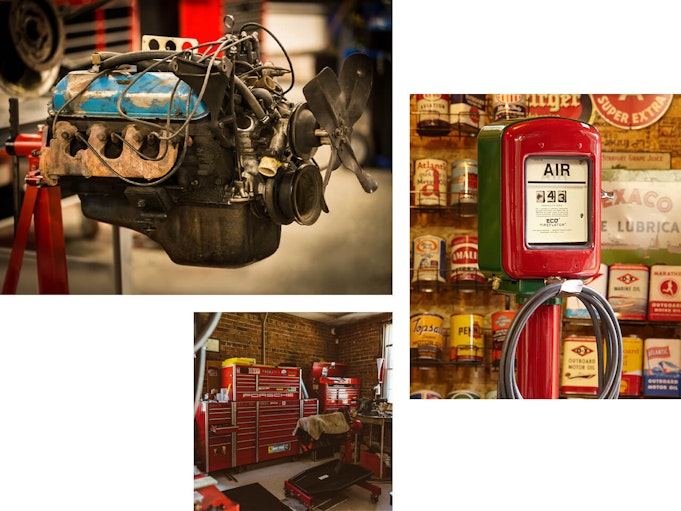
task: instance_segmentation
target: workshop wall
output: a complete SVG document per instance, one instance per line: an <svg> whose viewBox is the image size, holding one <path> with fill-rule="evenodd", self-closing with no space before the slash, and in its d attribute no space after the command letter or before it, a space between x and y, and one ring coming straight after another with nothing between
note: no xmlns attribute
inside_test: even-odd
<svg viewBox="0 0 681 511"><path fill-rule="evenodd" d="M371 397L373 388L377 382L376 358L381 356L383 328L384 323L391 320L392 314L388 313L352 324L336 327L334 336L329 325L282 313L236 313L222 313L220 320L211 337L220 341L220 352L207 352L207 367L219 368L223 360L235 357L254 358L258 364L263 363L263 324L265 329L265 352L264 363L268 365L289 364L303 368L303 379L307 379L313 361L334 361L350 365L347 377L362 378L361 397Z"/></svg>
<svg viewBox="0 0 681 511"><path fill-rule="evenodd" d="M536 117L542 115L555 115L584 120L598 129L602 139L603 169L618 168L649 170L681 169L681 95L661 95L672 97L666 111L652 124L642 127L634 126L630 129L623 129L604 117L592 102L591 95L542 95L532 94L528 96L528 117ZM416 104L416 94L411 94L410 99L410 131L412 135L410 149L412 160L424 158L437 158L452 162L460 159L462 154L475 154L477 147L477 137L460 133L454 130L447 137L419 137L416 130L418 118ZM553 110L545 108L548 96L563 97L570 97L569 105L575 105L574 114L569 110ZM487 95L487 114L489 119L493 118L491 107L491 95ZM592 100L602 107L598 98ZM633 121L635 117L629 116L629 121Z"/></svg>
<svg viewBox="0 0 681 511"><path fill-rule="evenodd" d="M382 356L383 329L385 323L392 320L392 314L386 313L385 315L375 316L364 321L336 328L337 349L336 361L346 363L350 366L348 377L361 378L361 397L373 397L373 388L377 383L377 367L375 359Z"/></svg>
<svg viewBox="0 0 681 511"><path fill-rule="evenodd" d="M223 360L235 357L254 358L258 364L263 363L268 365L291 364L307 369L313 360L332 360L335 352L333 340L329 327L321 323L279 313L223 313L219 322L211 337L220 340L220 353L208 353L207 360ZM265 350L264 357L262 352L263 326L265 330Z"/></svg>

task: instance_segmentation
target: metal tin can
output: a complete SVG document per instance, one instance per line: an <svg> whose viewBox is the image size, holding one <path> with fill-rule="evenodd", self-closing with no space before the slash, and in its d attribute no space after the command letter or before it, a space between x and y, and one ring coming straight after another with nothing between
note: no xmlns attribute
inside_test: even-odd
<svg viewBox="0 0 681 511"><path fill-rule="evenodd" d="M508 331L516 315L516 311L503 310L505 311L498 311L492 314L491 319L492 342L491 361L494 366L499 366L504 342Z"/></svg>
<svg viewBox="0 0 681 511"><path fill-rule="evenodd" d="M442 136L446 135L451 131L450 116L450 101L449 94L418 94L416 98L417 133L423 136Z"/></svg>
<svg viewBox="0 0 681 511"><path fill-rule="evenodd" d="M598 392L598 360L595 336L569 336L563 340L563 350L561 370L561 381L560 392L565 395L584 395L595 396Z"/></svg>
<svg viewBox="0 0 681 511"><path fill-rule="evenodd" d="M527 113L526 99L526 95L518 94L493 94L492 106L494 121L504 120L508 120L526 117Z"/></svg>
<svg viewBox="0 0 681 511"><path fill-rule="evenodd" d="M648 320L655 321L681 321L681 266L675 265L653 265L650 269L650 278L648 308Z"/></svg>
<svg viewBox="0 0 681 511"><path fill-rule="evenodd" d="M450 321L450 360L455 361L463 361L482 362L484 358L483 316L476 314L456 314L451 316Z"/></svg>
<svg viewBox="0 0 681 511"><path fill-rule="evenodd" d="M447 393L447 399L480 399L481 397L477 392L470 390L455 390Z"/></svg>
<svg viewBox="0 0 681 511"><path fill-rule="evenodd" d="M440 399L443 397L437 392L432 390L426 389L421 390L416 390L410 394L410 399Z"/></svg>
<svg viewBox="0 0 681 511"><path fill-rule="evenodd" d="M452 128L457 129L464 133L477 134L482 127L488 124L488 117L486 109L486 94L450 94L450 121Z"/></svg>
<svg viewBox="0 0 681 511"><path fill-rule="evenodd" d="M451 240L450 277L450 282L455 283L467 283L486 282L486 279L479 269L478 262L478 238L473 236L457 236ZM476 290L472 286L471 291Z"/></svg>
<svg viewBox="0 0 681 511"><path fill-rule="evenodd" d="M609 269L608 299L618 319L637 320L646 320L647 307L649 272L649 267L642 264L612 264Z"/></svg>
<svg viewBox="0 0 681 511"><path fill-rule="evenodd" d="M412 281L431 281L446 282L446 243L444 239L436 236L425 235L414 238L413 245L413 272Z"/></svg>
<svg viewBox="0 0 681 511"><path fill-rule="evenodd" d="M622 338L623 346L623 353L622 376L619 394L625 397L629 396L634 397L640 397L642 392L643 350L643 340L638 337L629 336Z"/></svg>
<svg viewBox="0 0 681 511"><path fill-rule="evenodd" d="M410 347L417 350L419 359L437 359L439 350L444 347L443 340L443 317L437 314L429 313L423 313L421 314L415 314L410 317Z"/></svg>
<svg viewBox="0 0 681 511"><path fill-rule="evenodd" d="M477 160L469 159L462 159L452 163L451 168L451 174L449 190L449 202L451 206L460 206L462 216L474 216L477 210L478 192L478 167Z"/></svg>
<svg viewBox="0 0 681 511"><path fill-rule="evenodd" d="M647 397L681 397L680 389L681 369L681 339L669 338L647 338L644 342L644 364L643 395Z"/></svg>
<svg viewBox="0 0 681 511"><path fill-rule="evenodd" d="M448 169L448 163L444 160L428 158L414 160L414 167L413 183L414 197L414 204L418 206L439 206L443 207L447 205Z"/></svg>

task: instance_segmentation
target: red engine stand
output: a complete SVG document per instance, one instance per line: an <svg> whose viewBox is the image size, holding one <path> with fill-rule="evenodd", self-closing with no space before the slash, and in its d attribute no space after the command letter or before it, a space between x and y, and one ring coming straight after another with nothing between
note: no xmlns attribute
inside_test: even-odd
<svg viewBox="0 0 681 511"><path fill-rule="evenodd" d="M34 218L36 256L38 276L38 290L40 294L69 294L61 204L61 189L57 186L46 186L39 172L39 153L42 147L42 133L36 135L18 135L15 140L8 144L8 151L17 156L28 156L29 170L25 181L26 189L18 223L16 227L15 237L3 287L3 294L16 294L19 278L32 220Z"/></svg>
<svg viewBox="0 0 681 511"><path fill-rule="evenodd" d="M557 399L559 395L559 375L561 320L561 304L542 304L528 319L519 339L517 350L517 379L518 389L523 397L527 399Z"/></svg>

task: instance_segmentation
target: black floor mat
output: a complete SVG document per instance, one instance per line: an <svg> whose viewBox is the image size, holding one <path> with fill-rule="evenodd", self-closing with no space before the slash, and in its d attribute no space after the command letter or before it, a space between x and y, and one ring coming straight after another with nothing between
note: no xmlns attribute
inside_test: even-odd
<svg viewBox="0 0 681 511"><path fill-rule="evenodd" d="M291 508L282 503L279 499L258 483L253 483L221 492L230 499L240 505L240 511L291 511Z"/></svg>

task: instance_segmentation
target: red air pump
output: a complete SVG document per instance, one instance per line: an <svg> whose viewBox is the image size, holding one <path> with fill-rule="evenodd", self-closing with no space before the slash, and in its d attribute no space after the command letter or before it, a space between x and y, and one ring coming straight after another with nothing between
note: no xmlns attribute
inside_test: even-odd
<svg viewBox="0 0 681 511"><path fill-rule="evenodd" d="M574 295L584 302L594 322L599 349L600 397L618 397L621 368L621 333L611 308L604 298L582 284L581 280L597 274L600 263L601 138L595 127L579 121L555 117L541 117L497 122L483 127L478 136L479 230L478 234L480 270L492 280L493 288L502 293L515 295L518 302L523 304L508 332L501 359L498 398L516 397L558 399L561 331L561 301L563 296ZM601 344L606 351L609 368L605 368ZM517 363L517 384L514 378Z"/></svg>

